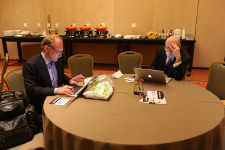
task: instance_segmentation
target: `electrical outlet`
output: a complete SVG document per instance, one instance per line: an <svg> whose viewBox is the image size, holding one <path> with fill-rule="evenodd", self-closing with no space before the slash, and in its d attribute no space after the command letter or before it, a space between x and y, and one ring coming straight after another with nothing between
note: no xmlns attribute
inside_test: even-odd
<svg viewBox="0 0 225 150"><path fill-rule="evenodd" d="M56 23L55 26L57 28L59 28L59 23Z"/></svg>
<svg viewBox="0 0 225 150"><path fill-rule="evenodd" d="M24 23L24 28L27 28L27 23Z"/></svg>
<svg viewBox="0 0 225 150"><path fill-rule="evenodd" d="M132 28L136 28L136 23L132 23L131 26Z"/></svg>

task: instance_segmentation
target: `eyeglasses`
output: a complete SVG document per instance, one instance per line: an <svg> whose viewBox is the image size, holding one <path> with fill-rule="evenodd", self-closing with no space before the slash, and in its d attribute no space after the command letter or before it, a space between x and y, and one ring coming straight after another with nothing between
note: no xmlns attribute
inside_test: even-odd
<svg viewBox="0 0 225 150"><path fill-rule="evenodd" d="M63 55L64 51L63 50L61 51L57 51L56 48L52 47L54 46L48 46L50 47L59 55Z"/></svg>
<svg viewBox="0 0 225 150"><path fill-rule="evenodd" d="M173 49L173 47L169 46L165 46L165 49Z"/></svg>

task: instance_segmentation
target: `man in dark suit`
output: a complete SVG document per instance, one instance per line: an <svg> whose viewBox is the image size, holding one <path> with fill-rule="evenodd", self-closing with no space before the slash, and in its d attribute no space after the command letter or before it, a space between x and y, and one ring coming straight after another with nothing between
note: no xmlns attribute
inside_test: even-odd
<svg viewBox="0 0 225 150"><path fill-rule="evenodd" d="M157 49L155 57L150 67L151 69L160 70L161 70L170 77L177 79L175 80L180 80L184 78L185 73L187 69L187 66L191 57L190 56L187 52L181 49L180 39L176 36L172 36L168 38L165 43L165 48L161 48Z"/></svg>
<svg viewBox="0 0 225 150"><path fill-rule="evenodd" d="M63 49L63 44L62 40L59 36L55 35L49 35L44 38L41 44L42 52L39 54L33 57L26 62L25 63L23 67L23 72L24 82L26 90L26 93L28 97L31 104L35 106L36 110L39 115L42 113L42 108L46 97L49 96L57 94L69 95L73 94L71 86L61 86L64 84L68 85L72 84L76 84L84 79L83 75L78 75L74 77L71 79L64 74L64 68L63 64L62 59L59 59L62 57Z"/></svg>

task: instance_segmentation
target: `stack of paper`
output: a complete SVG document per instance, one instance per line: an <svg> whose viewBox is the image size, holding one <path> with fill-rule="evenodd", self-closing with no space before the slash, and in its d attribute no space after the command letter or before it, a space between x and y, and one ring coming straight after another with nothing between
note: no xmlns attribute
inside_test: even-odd
<svg viewBox="0 0 225 150"><path fill-rule="evenodd" d="M147 95L143 97L144 98L140 100L140 102L152 104L166 104L166 100L162 91L147 91Z"/></svg>
<svg viewBox="0 0 225 150"><path fill-rule="evenodd" d="M112 77L113 78L118 79L123 75L119 69L118 71L113 74Z"/></svg>
<svg viewBox="0 0 225 150"><path fill-rule="evenodd" d="M59 105L63 105L67 104L70 100L71 99L67 99L60 97L55 98L52 102L49 103L52 104Z"/></svg>

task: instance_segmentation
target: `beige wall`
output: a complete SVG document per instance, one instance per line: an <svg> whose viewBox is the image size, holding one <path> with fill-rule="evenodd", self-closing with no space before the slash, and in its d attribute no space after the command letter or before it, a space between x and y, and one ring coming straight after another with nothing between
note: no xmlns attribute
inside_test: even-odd
<svg viewBox="0 0 225 150"><path fill-rule="evenodd" d="M181 29L185 29L189 34L194 34L195 27L195 23L197 11L197 0L191 0L187 1L181 0L173 0L174 6L170 0L131 0L115 0L115 29L116 33L129 34L140 34L144 36L150 31L154 31L161 32L162 29L170 30L171 29L173 30L177 28ZM136 23L136 27L133 32L131 27L131 23Z"/></svg>
<svg viewBox="0 0 225 150"><path fill-rule="evenodd" d="M153 10L154 8L154 18L153 16L154 21L153 28L154 30L159 32L162 29L175 29L177 28L186 30L186 33L194 35L195 26L197 10L197 0L186 0L188 1L182 0L173 0L173 2L172 4L170 0L155 0Z"/></svg>
<svg viewBox="0 0 225 150"><path fill-rule="evenodd" d="M78 27L81 26L86 25L84 24L89 23L93 30L94 31L93 27L98 26L102 23L105 23L108 29L110 34L114 33L114 26L115 28L114 19L114 0L77 0L73 3L72 13L72 21L76 23Z"/></svg>
<svg viewBox="0 0 225 150"><path fill-rule="evenodd" d="M45 0L45 15L47 21L47 17L49 15L51 19L51 28L55 28L57 22L59 25L59 34L65 34L64 30L66 26L71 24L71 20L73 13L71 13L71 7L72 9L71 2L73 0L56 0L58 1L52 0ZM47 22L44 24L46 25Z"/></svg>
<svg viewBox="0 0 225 150"><path fill-rule="evenodd" d="M28 25L28 30L37 31L37 23L41 23L42 29L46 31L47 15L49 15L51 19L51 24L54 29L56 23L59 23L59 34L65 34L64 30L66 26L76 23L78 27L87 23L94 27L104 22L108 28L110 34L114 34L119 33L124 34L140 34L144 36L150 31L155 31L159 32L163 29L169 30L178 28L185 29L187 34L192 34L194 37L196 29L196 41L194 57L194 67L209 67L209 64L215 61L222 61L225 55L225 41L224 43L225 30L224 26L225 22L223 19L225 14L225 5L224 0L219 0L215 3L211 2L210 0L200 1L199 5L199 9L197 9L198 0L191 0L187 1L183 0L174 0L172 5L170 0L106 0L68 0L64 1L60 0L16 0L5 0L0 2L0 36L3 36L3 31L11 29L19 29L23 30L23 24L25 21ZM32 43L27 43L22 45L23 58L27 59L40 51L39 45L31 46ZM9 43L8 46L10 59L18 59L15 43ZM108 57L116 56L115 51L115 46L104 46L100 49L111 48L110 55L102 55L111 62L116 61L112 57L111 61ZM73 46L74 51L81 51L83 47L79 46ZM131 27L131 23L136 23L136 28L132 29ZM99 52L96 52L96 57L100 58ZM2 49L2 45L0 41L0 49ZM196 16L197 18L197 26L196 23Z"/></svg>
<svg viewBox="0 0 225 150"><path fill-rule="evenodd" d="M42 0L34 1L36 0L3 0L5 1L0 1L0 36L3 36L3 31L6 30L16 30L14 29L24 30L24 26L23 28L24 23L27 23L27 29L29 30L36 31L38 30L37 23L44 24L45 24L44 1ZM30 48L31 48L30 44L33 44L31 43L27 43L22 45L22 49L23 55L25 59L31 57L26 55L31 53L36 53L41 50L40 49L39 47L35 46L33 46L31 50ZM18 59L17 47L15 42L11 42L7 44L9 53L9 59ZM2 43L0 43L0 48L2 54Z"/></svg>
<svg viewBox="0 0 225 150"><path fill-rule="evenodd" d="M212 1L210 0L203 0L205 1L200 1L199 8L197 25L196 30L196 40L194 58L194 66L199 67L208 67L213 62L219 61L223 61L225 57L225 5L225 1L223 0Z"/></svg>

